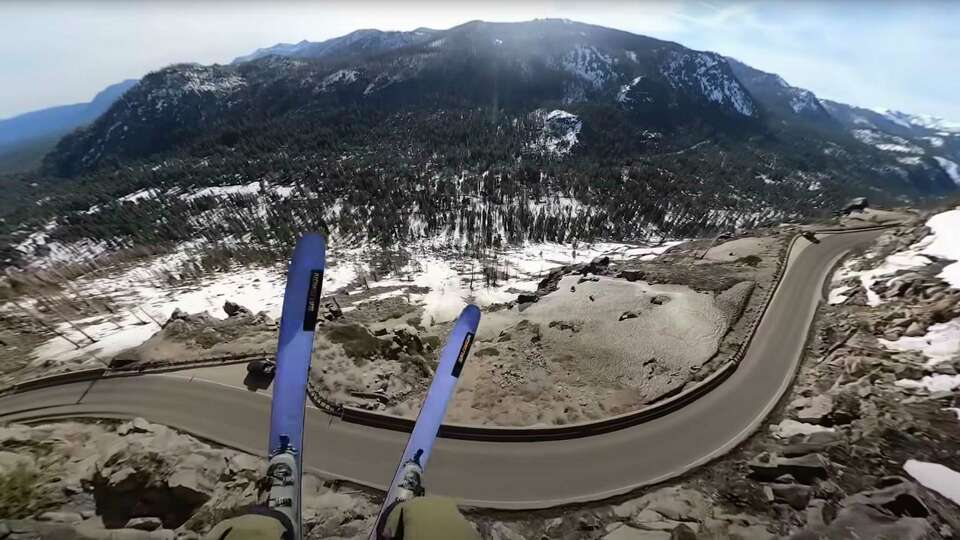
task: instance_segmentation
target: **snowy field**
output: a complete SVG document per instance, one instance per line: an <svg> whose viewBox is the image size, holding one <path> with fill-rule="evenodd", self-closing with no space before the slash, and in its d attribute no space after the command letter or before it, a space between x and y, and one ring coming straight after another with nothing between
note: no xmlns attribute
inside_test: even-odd
<svg viewBox="0 0 960 540"><path fill-rule="evenodd" d="M142 343L159 330L159 325L177 309L190 313L206 311L218 318L226 317L221 307L228 300L238 303L255 312L264 311L274 318L280 317L286 270L285 265L265 267L238 267L227 272L215 272L183 285L169 286L158 276L177 273L196 246L184 246L175 252L105 275L75 279L68 294L94 298L107 298L122 309L111 317L97 316L71 322L98 341L91 343L67 322L44 319L73 340L86 345L79 349L61 337L53 337L33 350L31 367L47 369L61 365L78 367L93 362L105 362L122 350ZM573 246L542 242L504 250L493 255L498 275L509 276L490 286L484 284L481 261L465 257L455 258L442 256L429 246L410 250L419 253L400 269L367 281L367 287L392 287L386 295L406 294L412 303L423 307L423 325L428 326L452 320L468 302L483 306L515 299L518 291L532 291L545 273L559 266L590 261L594 257L606 255L615 260L640 256L653 257L677 243L648 247L609 243ZM323 291L329 296L347 292L347 287L369 273L369 254L360 248L340 253L328 250L328 267L324 275ZM27 308L35 312L35 306L28 301ZM405 293L403 289L414 288L414 292Z"/></svg>

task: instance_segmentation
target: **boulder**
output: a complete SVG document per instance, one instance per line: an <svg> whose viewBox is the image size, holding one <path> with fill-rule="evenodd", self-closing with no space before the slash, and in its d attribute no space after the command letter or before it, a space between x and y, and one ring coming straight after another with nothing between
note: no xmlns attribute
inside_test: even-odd
<svg viewBox="0 0 960 540"><path fill-rule="evenodd" d="M158 517L136 517L131 519L126 523L125 528L147 531L152 531L161 528L162 522Z"/></svg>
<svg viewBox="0 0 960 540"><path fill-rule="evenodd" d="M624 312L620 315L618 320L621 321L628 319L638 318L639 314L637 312L628 310Z"/></svg>
<svg viewBox="0 0 960 540"><path fill-rule="evenodd" d="M74 512L46 512L41 514L38 518L38 521L60 523L71 523L78 522L83 520L82 516L78 513Z"/></svg>
<svg viewBox="0 0 960 540"><path fill-rule="evenodd" d="M929 312L932 322L937 323L942 323L950 321L960 313L960 300L955 296L949 296L939 301L929 308Z"/></svg>
<svg viewBox="0 0 960 540"><path fill-rule="evenodd" d="M905 331L903 335L909 337L918 337L922 336L926 334L926 329L924 325L917 321L912 321Z"/></svg>
<svg viewBox="0 0 960 540"><path fill-rule="evenodd" d="M223 310L228 317L232 317L242 315L250 315L253 313L249 309L241 305L231 301L227 300L223 306Z"/></svg>
<svg viewBox="0 0 960 540"><path fill-rule="evenodd" d="M840 503L844 506L863 505L882 509L894 516L924 518L930 515L930 512L920 497L914 484L904 480L893 484L893 478L887 477L883 482L888 485L879 489L866 491L849 496Z"/></svg>
<svg viewBox="0 0 960 540"><path fill-rule="evenodd" d="M598 273L598 271L605 268L609 266L610 262L609 256L601 256L595 258L589 263L585 269L585 273L586 272Z"/></svg>
<svg viewBox="0 0 960 540"><path fill-rule="evenodd" d="M854 504L840 510L834 520L828 525L817 530L806 529L788 537L793 540L813 538L847 539L886 538L902 540L923 540L936 537L935 532L927 519L908 517L899 518L885 513L875 508L861 504Z"/></svg>
<svg viewBox="0 0 960 540"><path fill-rule="evenodd" d="M620 277L627 280L631 282L643 280L646 278L645 272L641 270L631 269L627 269L620 272Z"/></svg>
<svg viewBox="0 0 960 540"><path fill-rule="evenodd" d="M517 302L521 304L528 303L537 302L539 298L536 294L523 293L518 295Z"/></svg>
<svg viewBox="0 0 960 540"><path fill-rule="evenodd" d="M807 434L801 441L784 446L780 451L783 456L788 457L796 457L813 453L822 452L840 443L840 436L833 430L825 427L823 430Z"/></svg>
<svg viewBox="0 0 960 540"><path fill-rule="evenodd" d="M168 318L166 322L162 326L162 328L165 328L175 321L185 321L189 319L190 315L182 310L179 307L174 309L174 310Z"/></svg>
<svg viewBox="0 0 960 540"><path fill-rule="evenodd" d="M670 540L697 540L697 533L690 527L686 524L681 524L674 528L671 532Z"/></svg>
<svg viewBox="0 0 960 540"><path fill-rule="evenodd" d="M818 453L813 453L794 458L784 457L763 453L747 464L751 470L750 476L761 481L771 481L785 474L790 474L801 483L810 484L817 479L825 479L828 475L828 460Z"/></svg>
<svg viewBox="0 0 960 540"><path fill-rule="evenodd" d="M797 408L796 415L797 419L801 421L815 424L819 424L823 423L825 418L832 412L834 404L833 398L828 394L819 394L809 398L798 398L791 403L791 407Z"/></svg>
<svg viewBox="0 0 960 540"><path fill-rule="evenodd" d="M702 494L697 491L674 486L658 490L641 498L647 503L647 509L654 511L673 521L698 521L703 519L711 513L712 503Z"/></svg>
<svg viewBox="0 0 960 540"><path fill-rule="evenodd" d="M658 305L663 305L668 303L671 301L671 297L667 295L656 295L650 299L651 304Z"/></svg>
<svg viewBox="0 0 960 540"><path fill-rule="evenodd" d="M795 484L772 484L771 488L773 492L775 500L786 503L796 510L802 510L806 508L811 497L812 491L811 487Z"/></svg>

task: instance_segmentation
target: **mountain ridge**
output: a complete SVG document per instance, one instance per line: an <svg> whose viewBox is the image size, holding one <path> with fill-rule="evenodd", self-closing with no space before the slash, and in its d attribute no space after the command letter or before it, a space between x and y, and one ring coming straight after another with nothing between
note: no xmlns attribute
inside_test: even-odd
<svg viewBox="0 0 960 540"><path fill-rule="evenodd" d="M125 92L139 82L134 79L128 79L111 85L100 91L88 102L56 106L30 111L0 120L0 172L7 171L26 170L39 161L35 155L28 156L24 159L18 159L18 155L27 153L41 156L54 147L59 138L71 131L94 121L101 115Z"/></svg>
<svg viewBox="0 0 960 540"><path fill-rule="evenodd" d="M891 205L957 192L960 138L916 127L912 131L875 112L866 121L858 108L818 99L814 93L718 54L614 29L560 20L540 20L522 23L471 22L415 40L340 40L338 52L315 58L272 54L230 65L178 64L148 74L93 124L62 139L34 181L38 186L83 186L30 208L29 216L46 215L68 225L51 234L66 242L92 237L119 245L143 240L142 223L158 224L148 241L185 241L200 234L213 238L290 239L300 230L335 230L339 234L388 244L433 235L487 245L529 240L636 239L683 236L827 215L855 195ZM189 194L215 192L222 186L225 194L261 193L260 197L232 195L216 204L259 208L255 213L236 212L244 221L200 219L208 206ZM156 199L133 197L136 193L164 194ZM124 221L138 214L136 229Z"/></svg>

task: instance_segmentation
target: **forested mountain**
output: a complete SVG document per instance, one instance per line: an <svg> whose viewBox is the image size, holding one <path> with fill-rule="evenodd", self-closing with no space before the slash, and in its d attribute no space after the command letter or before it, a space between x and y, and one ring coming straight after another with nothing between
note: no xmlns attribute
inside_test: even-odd
<svg viewBox="0 0 960 540"><path fill-rule="evenodd" d="M19 170L27 170L39 163L44 154L51 150L62 136L77 128L92 122L105 112L123 93L136 84L137 80L127 80L107 87L96 95L90 102L59 106L30 112L5 119L0 119L0 173Z"/></svg>
<svg viewBox="0 0 960 540"><path fill-rule="evenodd" d="M149 74L89 127L65 137L45 159L43 174L23 176L8 182L16 189L44 194L39 206L4 205L10 245L22 240L23 221L55 219L47 234L53 240L68 242L91 239L119 246L205 236L268 243L285 242L303 229L327 227L346 237L392 243L411 238L440 237L474 246L529 239L659 238L827 213L850 195L864 195L885 202L934 196L957 190L949 169L960 135L936 130L945 155L906 160L904 155L868 141L858 130L885 132L886 126L864 128L810 92L715 53L690 50L678 44L611 29L562 20L539 20L522 23L473 22L442 31L384 32L364 30L331 41L264 48L227 66L175 65ZM8 250L8 261L24 250Z"/></svg>

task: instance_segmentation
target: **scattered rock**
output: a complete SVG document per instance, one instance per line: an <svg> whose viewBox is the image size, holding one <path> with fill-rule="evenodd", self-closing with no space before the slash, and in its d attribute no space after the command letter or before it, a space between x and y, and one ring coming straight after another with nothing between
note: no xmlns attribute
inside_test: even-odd
<svg viewBox="0 0 960 540"><path fill-rule="evenodd" d="M686 524L680 524L675 528L671 531L670 540L697 540L697 533L690 527Z"/></svg>
<svg viewBox="0 0 960 540"><path fill-rule="evenodd" d="M684 488L676 486L661 489L640 498L647 503L647 508L675 521L699 521L709 515L712 506L710 502L704 495L697 491Z"/></svg>
<svg viewBox="0 0 960 540"><path fill-rule="evenodd" d="M141 417L136 417L132 421L119 425L116 432L120 435L127 435L131 433L146 433L151 431L150 425L146 420Z"/></svg>
<svg viewBox="0 0 960 540"><path fill-rule="evenodd" d="M74 512L45 512L38 517L38 521L60 523L69 523L78 522L83 520L82 516L78 513Z"/></svg>
<svg viewBox="0 0 960 540"><path fill-rule="evenodd" d="M823 423L825 418L832 412L834 405L834 399L828 394L824 393L808 398L803 397L795 399L790 405L793 408L797 409L796 413L797 419L801 421L815 424L819 424Z"/></svg>
<svg viewBox="0 0 960 540"><path fill-rule="evenodd" d="M165 328L175 321L185 321L191 316L178 307L176 307L167 320L161 327Z"/></svg>
<svg viewBox="0 0 960 540"><path fill-rule="evenodd" d="M586 267L585 272L599 273L597 272L608 267L610 263L610 259L609 256L602 256L594 258Z"/></svg>
<svg viewBox="0 0 960 540"><path fill-rule="evenodd" d="M839 436L832 428L821 428L821 430L807 434L802 441L782 447L780 453L786 457L795 457L817 452L822 452L833 446L839 444L840 440Z"/></svg>
<svg viewBox="0 0 960 540"><path fill-rule="evenodd" d="M908 517L902 518L893 517L872 507L860 504L854 504L840 510L834 520L827 526L818 530L807 529L797 533L789 538L796 540L815 538L846 539L887 538L901 540L924 540L935 537L933 528L925 519Z"/></svg>
<svg viewBox="0 0 960 540"><path fill-rule="evenodd" d="M597 516L593 515L585 515L578 518L577 528L582 531L587 531L598 530L602 528L602 524L600 520Z"/></svg>
<svg viewBox="0 0 960 540"><path fill-rule="evenodd" d="M231 301L227 300L223 306L223 310L228 317L232 317L240 315L250 315L253 313L249 309L241 305Z"/></svg>
<svg viewBox="0 0 960 540"><path fill-rule="evenodd" d="M671 534L667 532L659 531L652 531L636 529L627 525L617 528L612 532L602 537L602 540L670 540Z"/></svg>
<svg viewBox="0 0 960 540"><path fill-rule="evenodd" d="M131 519L126 523L125 528L148 531L152 531L161 528L162 522L159 518L153 517L137 517Z"/></svg>
<svg viewBox="0 0 960 540"><path fill-rule="evenodd" d="M496 522L491 525L489 532L490 540L524 540L524 537L501 522Z"/></svg>

